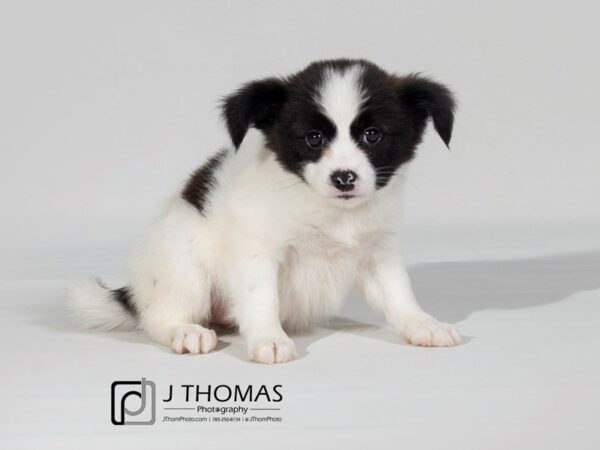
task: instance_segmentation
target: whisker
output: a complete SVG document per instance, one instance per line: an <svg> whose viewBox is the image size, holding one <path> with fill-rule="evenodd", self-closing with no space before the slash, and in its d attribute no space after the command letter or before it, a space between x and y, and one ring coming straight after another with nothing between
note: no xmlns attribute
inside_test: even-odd
<svg viewBox="0 0 600 450"><path fill-rule="evenodd" d="M375 170L376 172L386 170L396 170L399 168L392 166L382 166L384 167L379 167Z"/></svg>
<svg viewBox="0 0 600 450"><path fill-rule="evenodd" d="M407 177L405 177L404 180L405 183L419 191L422 192L422 190L420 186L413 182L414 181ZM376 177L376 181L380 182L381 181L388 181L390 177L381 176L377 175Z"/></svg>
<svg viewBox="0 0 600 450"><path fill-rule="evenodd" d="M304 182L300 180L290 180L288 181L293 181L291 184L282 186L283 185L279 185L275 190L269 192L272 192L276 190L280 190L278 191L289 189L302 183Z"/></svg>

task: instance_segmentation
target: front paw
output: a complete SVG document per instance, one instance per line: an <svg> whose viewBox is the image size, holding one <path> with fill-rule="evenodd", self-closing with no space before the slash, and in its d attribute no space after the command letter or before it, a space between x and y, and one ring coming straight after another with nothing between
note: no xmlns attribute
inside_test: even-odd
<svg viewBox="0 0 600 450"><path fill-rule="evenodd" d="M410 344L418 346L431 347L447 347L454 346L460 343L460 336L456 330L450 325L438 321L432 317L427 315L423 315L412 318L406 321L400 332Z"/></svg>
<svg viewBox="0 0 600 450"><path fill-rule="evenodd" d="M248 347L250 360L261 363L268 364L289 362L297 358L297 354L294 342L285 334L281 336L266 337L254 340L250 342Z"/></svg>

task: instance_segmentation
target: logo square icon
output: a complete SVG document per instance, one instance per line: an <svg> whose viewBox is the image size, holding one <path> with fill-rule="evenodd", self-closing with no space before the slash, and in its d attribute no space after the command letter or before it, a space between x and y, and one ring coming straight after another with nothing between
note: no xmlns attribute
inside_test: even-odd
<svg viewBox="0 0 600 450"><path fill-rule="evenodd" d="M111 384L111 422L115 425L151 425L155 423L156 417L156 390L155 383L142 378L140 381L116 381Z"/></svg>

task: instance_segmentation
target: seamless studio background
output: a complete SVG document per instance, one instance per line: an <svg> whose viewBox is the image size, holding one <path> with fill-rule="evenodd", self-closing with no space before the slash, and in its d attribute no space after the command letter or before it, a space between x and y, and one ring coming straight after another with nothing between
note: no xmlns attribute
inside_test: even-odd
<svg viewBox="0 0 600 450"><path fill-rule="evenodd" d="M435 259L494 252L507 247L550 252L554 246L587 248L590 236L599 244L600 202L600 155L597 144L597 111L600 68L594 44L598 35L590 8L532 2L390 2L306 1L56 2L2 2L0 18L1 73L0 194L3 212L0 246L9 272L23 261L37 265L43 260L98 257L122 259L135 239L194 168L229 141L219 118L218 100L248 80L276 74L288 74L319 58L364 57L398 73L423 72L451 86L460 101L450 153L434 133L429 132L411 169L405 204L407 251ZM452 247L440 233L452 233L454 242L465 234L468 240Z"/></svg>
<svg viewBox="0 0 600 450"><path fill-rule="evenodd" d="M291 388L287 423L273 437L294 433L320 441L333 434L352 447L376 428L383 443L398 438L432 448L461 441L464 449L494 435L493 445L559 446L577 434L582 448L593 448L594 428L589 421L600 394L597 363L581 355L596 352L600 273L600 152L598 148L599 58L598 6L594 2L480 1L212 1L0 1L0 306L3 337L18 344L4 352L0 437L16 447L78 445L81 435L94 435L98 446L120 439L104 420L105 382L120 376L151 376L165 382L178 382L172 371L189 372L189 359L174 359L143 341L89 337L73 331L60 310L62 281L92 273L119 280L125 278L127 255L136 240L194 168L229 141L219 117L219 99L250 79L294 72L314 60L341 57L366 58L395 73L423 72L453 88L459 102L450 152L430 129L408 174L403 235L415 288L425 308L458 326L467 342L453 353L408 354L407 346L393 346L394 337L370 325L357 328L345 321L301 343L305 356L294 366L274 369ZM337 409L332 397L310 395L325 378L311 374L311 384L299 381L318 366L323 377L348 375L356 360L336 346L348 347L347 337L363 353L381 357L367 360L399 371L388 378L372 370L342 384L336 400L351 392L363 406L363 413ZM275 373L243 364L243 347L235 339L228 349L201 363L207 378L235 368L257 382ZM32 425L29 407L60 392L61 407L86 411L69 426L56 421L48 409ZM70 371L68 350L85 366L88 348L97 351L94 376L79 367L84 383ZM360 323L379 323L357 302L351 302L344 316ZM299 414L307 401L323 403L319 420ZM572 418L560 419L548 405L559 402L561 411L577 411ZM388 391L352 390L367 379ZM37 373L48 374L51 393L41 388ZM24 402L13 394L28 385L30 399ZM171 428L155 438L154 445L169 442ZM404 408L379 410L379 404L397 402ZM520 393L520 399L506 399L506 389ZM418 434L433 423L439 433ZM446 377L437 379L431 367L439 367ZM229 438L243 440L257 428ZM543 437L535 432L536 426L551 431ZM61 376L72 384L57 388ZM128 432L130 445L142 442ZM156 357L169 359L156 369ZM218 441L218 430L204 434ZM110 363L115 353L125 355Z"/></svg>

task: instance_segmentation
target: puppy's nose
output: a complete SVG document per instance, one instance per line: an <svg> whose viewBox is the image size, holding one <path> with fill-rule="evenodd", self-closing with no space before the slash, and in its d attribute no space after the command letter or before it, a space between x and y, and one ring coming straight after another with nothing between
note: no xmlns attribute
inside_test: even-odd
<svg viewBox="0 0 600 450"><path fill-rule="evenodd" d="M354 171L348 170L338 170L333 172L330 176L331 181L333 185L339 190L343 192L351 191L354 187L355 182L358 180L358 175Z"/></svg>

